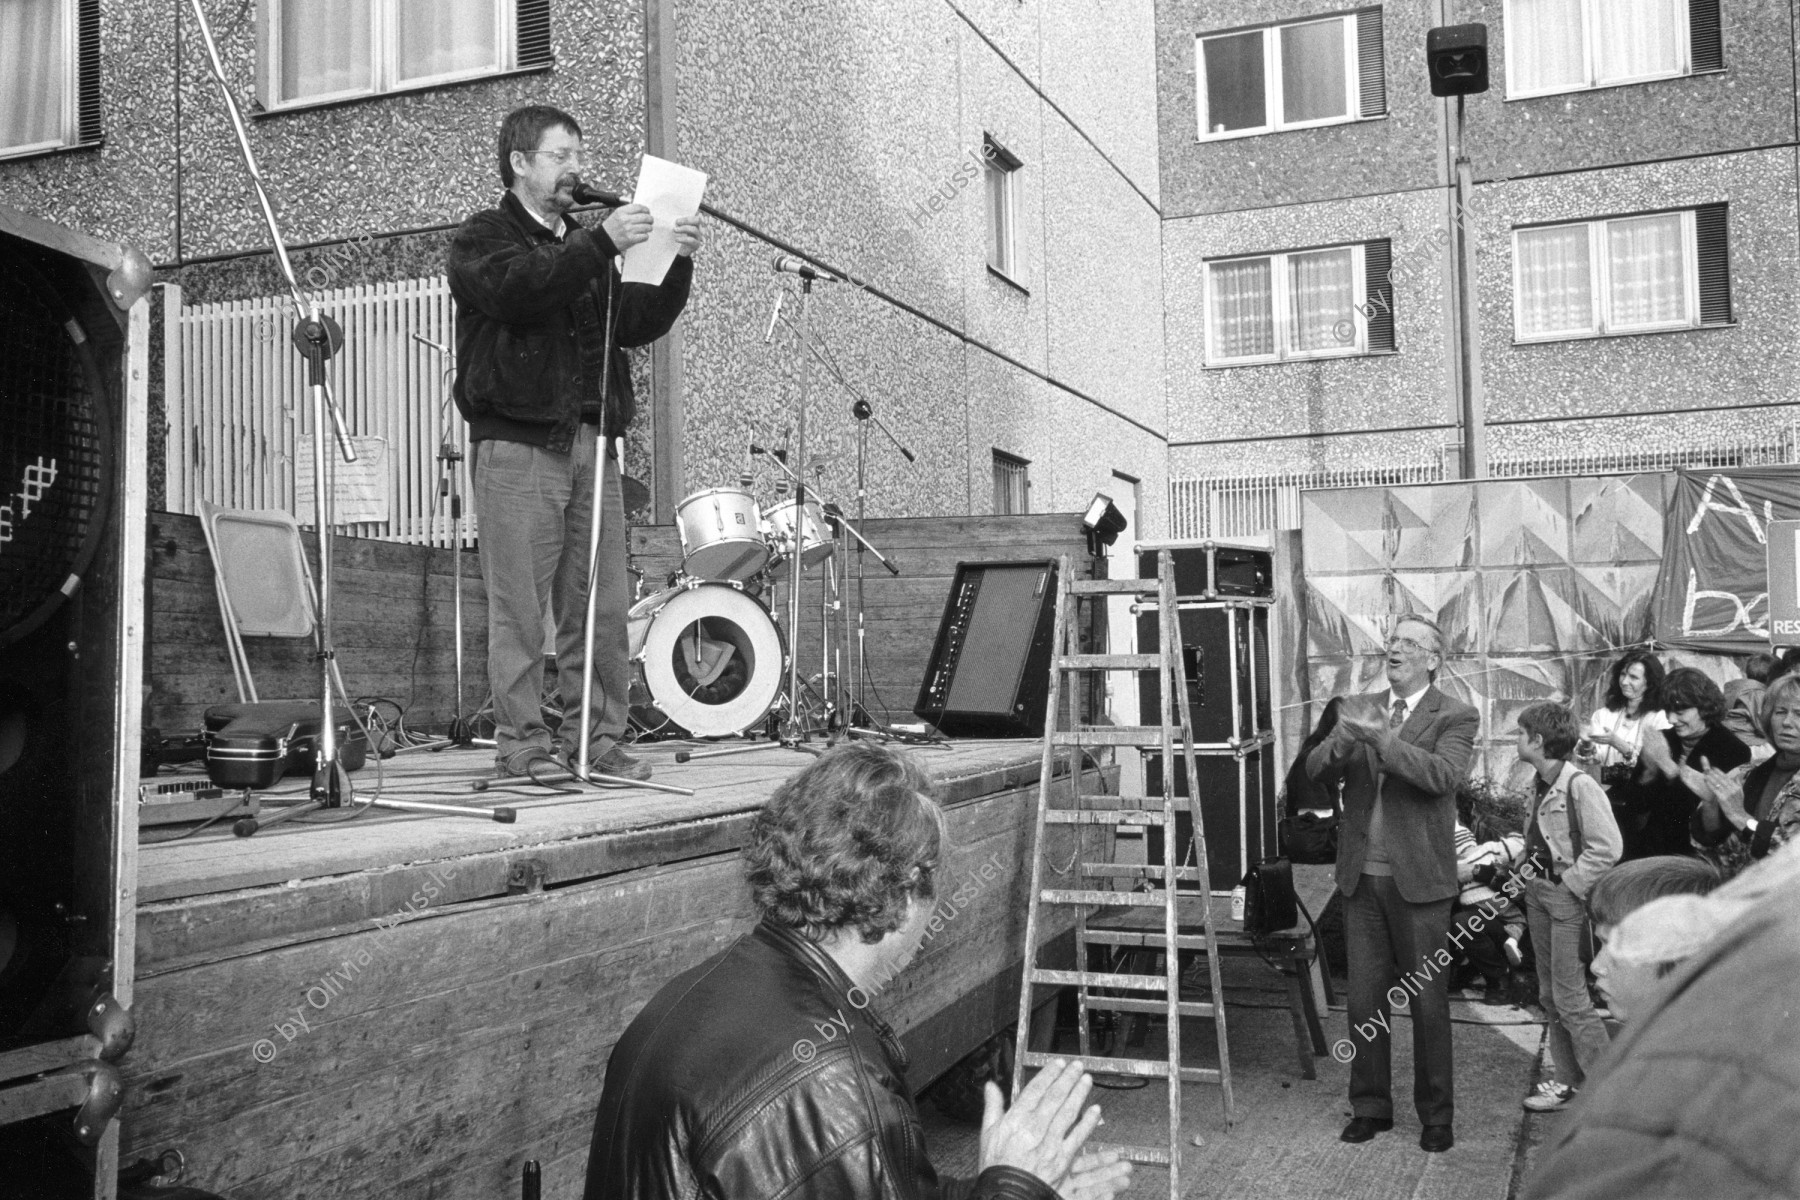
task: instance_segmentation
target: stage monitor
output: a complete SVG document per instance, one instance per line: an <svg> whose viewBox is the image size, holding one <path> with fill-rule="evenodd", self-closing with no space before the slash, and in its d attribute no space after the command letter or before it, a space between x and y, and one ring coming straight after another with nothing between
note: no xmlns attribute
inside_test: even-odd
<svg viewBox="0 0 1800 1200"><path fill-rule="evenodd" d="M914 711L950 736L1037 737L1044 729L1058 564L1054 560L1016 563L959 563Z"/></svg>

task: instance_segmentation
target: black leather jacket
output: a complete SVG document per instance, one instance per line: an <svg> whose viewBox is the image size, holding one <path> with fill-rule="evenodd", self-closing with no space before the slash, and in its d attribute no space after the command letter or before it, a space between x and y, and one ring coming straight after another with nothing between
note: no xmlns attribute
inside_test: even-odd
<svg viewBox="0 0 1800 1200"><path fill-rule="evenodd" d="M678 255L661 285L622 284L611 263L617 251L604 230L583 228L571 215L561 242L508 191L498 207L474 214L457 229L446 263L450 288L456 303L457 373L453 394L474 438L520 441L567 453L583 415L598 419L604 348L605 280L612 289L615 328L608 386L608 436L622 436L636 410L625 348L646 345L668 333L686 303L692 276L692 258Z"/></svg>
<svg viewBox="0 0 1800 1200"><path fill-rule="evenodd" d="M1054 1200L1055 1192L1033 1175L1012 1168L990 1167L973 1183L939 1180L927 1158L918 1116L904 1079L905 1055L891 1030L828 955L789 929L764 922L725 951L665 985L626 1030L611 1054L590 1152L584 1200L776 1200Z"/></svg>

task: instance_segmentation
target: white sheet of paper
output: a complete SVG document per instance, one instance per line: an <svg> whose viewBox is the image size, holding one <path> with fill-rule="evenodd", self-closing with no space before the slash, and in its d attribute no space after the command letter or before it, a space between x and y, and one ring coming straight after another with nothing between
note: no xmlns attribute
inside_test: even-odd
<svg viewBox="0 0 1800 1200"><path fill-rule="evenodd" d="M646 153L642 160L633 202L648 205L653 218L653 228L648 240L626 249L623 258L623 280L628 283L661 284L678 251L673 225L677 218L697 216L707 181L707 174Z"/></svg>

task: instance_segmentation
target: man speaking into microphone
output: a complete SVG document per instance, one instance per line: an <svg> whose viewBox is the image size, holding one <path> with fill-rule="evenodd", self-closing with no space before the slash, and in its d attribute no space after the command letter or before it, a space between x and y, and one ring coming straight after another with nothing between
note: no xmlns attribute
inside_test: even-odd
<svg viewBox="0 0 1800 1200"><path fill-rule="evenodd" d="M529 105L510 111L500 126L497 149L503 193L498 206L469 216L453 238L446 269L456 306L457 374L453 397L469 426L479 556L488 596L488 671L495 712L497 778L529 777L535 764L579 761L590 525L598 495L600 530L588 761L594 772L632 779L648 779L650 768L619 744L627 725L629 673L626 620L630 599L619 465L609 448L624 434L636 410L625 348L647 345L668 332L687 302L700 235L697 218L674 223L677 256L660 285L622 283L615 263L625 250L650 238L654 220L644 204L623 205L596 226L583 226L570 213L579 202L597 196L582 184L582 134L574 117L551 106ZM554 618L560 729L550 730L541 706L545 602Z"/></svg>

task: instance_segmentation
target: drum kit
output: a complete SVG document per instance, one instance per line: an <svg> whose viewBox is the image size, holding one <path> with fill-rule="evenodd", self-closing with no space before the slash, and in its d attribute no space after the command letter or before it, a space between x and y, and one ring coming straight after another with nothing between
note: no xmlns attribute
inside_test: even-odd
<svg viewBox="0 0 1800 1200"><path fill-rule="evenodd" d="M868 543L835 505L822 504L814 492L801 502L785 493L765 509L750 491L754 479L746 473L737 487L714 487L688 495L675 509L675 524L682 552L681 567L667 587L638 599L627 615L629 646L635 671L632 719L640 737L730 738L766 732L775 740L786 730L834 733L850 727L861 706L852 698L842 661L848 640L849 597L840 584L853 537L890 570L896 569ZM791 669L794 638L783 626L775 589L793 573L797 554L799 571L819 582L819 671L802 679ZM766 452L782 469L792 475L780 452Z"/></svg>

